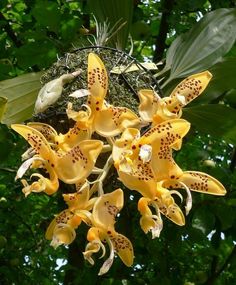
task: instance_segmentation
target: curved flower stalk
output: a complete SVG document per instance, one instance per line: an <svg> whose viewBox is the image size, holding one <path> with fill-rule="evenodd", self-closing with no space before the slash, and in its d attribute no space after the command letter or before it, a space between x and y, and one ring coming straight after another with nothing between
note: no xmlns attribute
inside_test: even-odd
<svg viewBox="0 0 236 285"><path fill-rule="evenodd" d="M107 137L111 137L119 135L123 131L127 128L132 127L138 127L140 124L140 119L130 109L123 107L115 107L109 104L105 101L105 97L108 91L108 77L107 72L103 63L99 57L95 53L90 53L88 57L88 89L89 93L87 103L87 120L91 130L91 133L95 131L102 136ZM68 117L72 118L79 122L80 115L82 111L76 112L71 109L71 105L69 105L68 113Z"/></svg>
<svg viewBox="0 0 236 285"><path fill-rule="evenodd" d="M103 246L103 241L107 243L110 249L110 254L109 256L102 266L99 272L99 275L105 274L110 268L113 262L115 253L119 254L118 255L126 266L131 266L133 263L134 254L133 253L133 248L131 242L124 236L116 232L114 227L115 221L116 216L123 206L123 192L120 188L110 193L106 194L99 197L96 201L94 205L91 219L93 227L88 231L87 238L89 242L86 247L84 254L84 258L90 262L93 266L94 262L92 255L102 249L103 253L101 257L105 256L106 250L104 244Z"/></svg>
<svg viewBox="0 0 236 285"><path fill-rule="evenodd" d="M102 150L103 144L100 140L84 140L80 142L70 150L66 152L55 151L50 145L44 135L37 130L29 126L25 125L14 124L10 127L24 137L35 151L36 154L49 163L51 167L55 172L58 178L64 182L69 184L73 184L78 183L85 180L90 174L95 164L96 160L98 156ZM51 169L48 169L50 175Z"/></svg>
<svg viewBox="0 0 236 285"><path fill-rule="evenodd" d="M178 177L183 172L177 165L172 158L171 147L177 141L186 135L191 125L186 121L182 119L176 119L165 122L154 127L147 132L142 136L140 136L140 132L136 129L127 129L122 135L120 139L116 140L113 147L113 157L120 179L127 188L139 191L142 195L154 199L156 192L156 182L171 177Z"/></svg>
<svg viewBox="0 0 236 285"><path fill-rule="evenodd" d="M76 236L76 232L75 231L82 222L84 222L89 225L91 225L91 213L89 212L92 208L96 198L90 199L90 193L89 184L85 182L81 189L75 193L69 194L63 194L64 199L69 208L63 211L55 217L48 227L45 235L46 239L51 240L51 244L55 249L62 244L68 245L68 244L72 243Z"/></svg>
<svg viewBox="0 0 236 285"><path fill-rule="evenodd" d="M149 123L150 122L155 125L167 120L179 118L182 116L182 108L200 95L204 91L212 77L212 74L208 71L204 71L204 72L192 75L181 81L168 97L161 98L152 90L146 89L140 90L138 94L140 99L139 112L140 116L142 120Z"/></svg>

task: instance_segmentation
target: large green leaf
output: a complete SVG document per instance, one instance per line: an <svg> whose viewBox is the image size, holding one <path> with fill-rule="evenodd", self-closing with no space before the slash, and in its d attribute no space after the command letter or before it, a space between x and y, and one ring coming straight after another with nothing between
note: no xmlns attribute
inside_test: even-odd
<svg viewBox="0 0 236 285"><path fill-rule="evenodd" d="M209 69L210 71L213 75L213 77L204 93L204 95L199 97L200 98L196 101L199 103L204 103L209 102L217 98L223 94L224 93L232 89L236 89L236 82L235 78L236 70L236 58L234 57L232 58L226 58L216 64L211 68ZM236 96L235 99L236 101Z"/></svg>
<svg viewBox="0 0 236 285"><path fill-rule="evenodd" d="M218 104L210 104L208 105L202 105L193 107L185 108L183 117L192 123L198 130L223 139L228 142L236 145L236 110L227 106Z"/></svg>
<svg viewBox="0 0 236 285"><path fill-rule="evenodd" d="M33 112L35 100L36 100L38 92L41 87L40 80L40 76L42 75L42 71L37 73L32 73L26 74L16 77L12 79L5 80L0 82L0 105L1 123L9 125L13 123L21 122L31 117Z"/></svg>
<svg viewBox="0 0 236 285"><path fill-rule="evenodd" d="M111 1L103 0L88 0L90 11L94 14L96 18L99 23L103 23L107 21L110 25L111 29L115 24L119 22L119 25L126 23L122 28L118 30L113 39L112 44L116 46L117 44L119 48L124 49L126 45L130 29L130 26L132 22L133 8L133 0L109 0ZM118 26L116 29L120 27Z"/></svg>
<svg viewBox="0 0 236 285"><path fill-rule="evenodd" d="M168 82L173 79L187 76L194 73L207 69L220 60L224 54L226 54L231 48L235 41L236 37L235 28L236 30L236 9L226 9L222 8L214 11L207 14L188 32L186 34L179 37L174 41L167 54L166 65L165 70L171 67L171 73Z"/></svg>

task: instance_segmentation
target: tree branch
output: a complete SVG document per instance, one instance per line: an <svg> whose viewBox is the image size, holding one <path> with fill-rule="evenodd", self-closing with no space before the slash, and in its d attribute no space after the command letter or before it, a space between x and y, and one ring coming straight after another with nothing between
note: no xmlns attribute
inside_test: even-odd
<svg viewBox="0 0 236 285"><path fill-rule="evenodd" d="M156 39L155 48L154 54L153 61L156 62L162 59L166 46L165 42L167 37L167 32L168 34L169 28L168 18L171 14L175 3L175 1L171 0L163 0L161 1L162 7L162 17L161 17L159 33Z"/></svg>

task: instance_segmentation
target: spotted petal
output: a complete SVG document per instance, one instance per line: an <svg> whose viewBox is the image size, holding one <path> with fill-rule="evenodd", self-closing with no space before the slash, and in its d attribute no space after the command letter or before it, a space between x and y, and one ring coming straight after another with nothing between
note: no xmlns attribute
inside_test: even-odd
<svg viewBox="0 0 236 285"><path fill-rule="evenodd" d="M64 155L60 157L57 157L55 168L59 178L66 183L71 184L78 183L85 180L91 172L93 168L97 158L100 153L102 149L103 143L98 140L85 140L74 147Z"/></svg>
<svg viewBox="0 0 236 285"><path fill-rule="evenodd" d="M155 175L156 180L159 181L170 178L173 179L182 175L183 172L179 166L177 165L172 156L172 150L171 148L163 147L160 151L152 155L151 166Z"/></svg>
<svg viewBox="0 0 236 285"><path fill-rule="evenodd" d="M176 88L172 91L170 97L174 99L179 104L176 104L176 106L174 110L177 112L177 110L186 105L196 98L197 97L204 91L212 77L212 75L209 71L205 71L200 73L191 75L179 83ZM172 111L170 107L169 109L171 111Z"/></svg>
<svg viewBox="0 0 236 285"><path fill-rule="evenodd" d="M118 107L108 106L110 107L106 107L101 110L96 114L94 123L94 127L97 133L103 136L108 137L116 136L126 129L126 128L137 127L140 125L140 121L138 117L132 111L127 108L123 107Z"/></svg>
<svg viewBox="0 0 236 285"><path fill-rule="evenodd" d="M64 201L67 203L69 209L73 211L73 210L78 209L86 209L89 200L90 194L89 192L90 188L88 183L85 183L82 187L80 191L73 193L67 194L63 194Z"/></svg>
<svg viewBox="0 0 236 285"><path fill-rule="evenodd" d="M103 195L98 198L94 205L93 212L93 223L96 227L104 229L110 229L114 228L116 214L120 211L123 206L123 192L120 188L110 193L106 194Z"/></svg>
<svg viewBox="0 0 236 285"><path fill-rule="evenodd" d="M159 150L167 148L165 147L170 147L174 144L180 139L184 137L186 135L190 128L190 123L185 120L181 119L176 119L168 121L167 121L160 124L152 128L142 136L139 142L139 144L147 144L152 145L153 149Z"/></svg>
<svg viewBox="0 0 236 285"><path fill-rule="evenodd" d="M54 161L53 152L51 149L49 144L44 136L37 130L29 126L25 125L18 124L14 124L10 127L18 133L25 138L35 151L38 154L44 159L50 161L53 165Z"/></svg>
<svg viewBox="0 0 236 285"><path fill-rule="evenodd" d="M209 175L205 173L194 171L186 171L177 179L179 180L168 180L163 183L163 186L167 188L184 188L183 184L187 186L190 190L203 193L217 195L221 196L226 194L226 190L222 184L216 179Z"/></svg>
<svg viewBox="0 0 236 285"><path fill-rule="evenodd" d="M108 85L108 77L105 66L104 65L102 61L97 55L93 53L89 53L88 58L88 89L91 95L89 97L88 95L88 100L87 102L91 109L93 113L100 110L101 109L103 102L105 96L106 96Z"/></svg>
<svg viewBox="0 0 236 285"><path fill-rule="evenodd" d="M119 178L126 187L132 190L135 190L142 194L143 196L148 197L151 199L155 196L156 182L154 178L154 175L151 168L150 167L150 163L145 164L140 161L135 161L134 159L132 166L130 170L130 172L122 170L123 167L121 163L120 168L120 170L118 170Z"/></svg>
<svg viewBox="0 0 236 285"><path fill-rule="evenodd" d="M169 191L163 187L162 188L162 183L158 183L157 186L157 195L155 201L156 204L161 213L164 215L173 222L180 226L183 226L185 223L185 219L184 215L182 211L179 207L175 202Z"/></svg>
<svg viewBox="0 0 236 285"><path fill-rule="evenodd" d="M31 122L27 124L27 125L32 128L35 129L41 133L49 143L55 143L55 137L58 135L55 129L51 126L45 123L35 122Z"/></svg>
<svg viewBox="0 0 236 285"><path fill-rule="evenodd" d="M68 210L65 210L63 211L55 217L48 227L45 235L46 239L51 240L53 237L54 231L57 227L59 225L63 225L67 224L71 226L74 230L75 229L81 224L82 219L78 216L76 215L72 212ZM66 235L66 232L65 233Z"/></svg>
<svg viewBox="0 0 236 285"><path fill-rule="evenodd" d="M111 238L112 243L114 247L115 251L121 259L124 264L129 267L132 266L134 257L133 247L132 244L128 238L121 234L117 233Z"/></svg>

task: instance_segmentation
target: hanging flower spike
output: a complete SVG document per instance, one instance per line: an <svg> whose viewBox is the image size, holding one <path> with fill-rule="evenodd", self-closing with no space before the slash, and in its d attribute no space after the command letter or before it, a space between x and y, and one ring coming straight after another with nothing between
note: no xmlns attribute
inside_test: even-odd
<svg viewBox="0 0 236 285"><path fill-rule="evenodd" d="M188 77L178 84L176 88L172 91L169 97L160 98L153 90L144 89L139 91L139 100L140 98L139 112L142 119L147 122L151 122L156 125L164 121L181 117L182 113L182 107L186 106L189 103L197 97L204 91L212 77L212 74L208 71L206 71L201 73L195 74Z"/></svg>
<svg viewBox="0 0 236 285"><path fill-rule="evenodd" d="M131 266L133 263L133 257L134 257L132 244L126 237L116 232L114 227L115 221L116 216L123 206L123 192L120 188L111 193L105 194L99 197L95 202L91 218L93 226L88 232L87 238L89 242L85 249L84 256L86 260L93 264L92 254L99 251L101 247L103 251L103 257L105 254L105 246L101 243L106 241L110 249L110 254L108 258L104 263L99 272L99 275L105 274L110 268L113 262L114 256L116 252L126 266Z"/></svg>
<svg viewBox="0 0 236 285"><path fill-rule="evenodd" d="M115 163L120 179L125 186L130 189L139 191L144 196L153 199L156 193L156 182L168 177L175 177L182 174L182 170L177 166L172 157L170 148L175 142L185 136L191 126L187 121L180 119L176 119L158 125L152 128L141 137L140 137L139 132L133 129L129 129L124 132L119 140L116 141L113 148L113 155Z"/></svg>
<svg viewBox="0 0 236 285"><path fill-rule="evenodd" d="M53 219L48 228L45 235L46 239L51 240L51 244L55 249L62 244L68 244L72 243L76 236L75 230L80 225L82 221L91 226L91 213L89 212L92 208L95 201L95 199L90 199L89 190L89 186L86 182L81 188L79 192L68 194L63 195L64 199L68 205L68 209L64 210Z"/></svg>
<svg viewBox="0 0 236 285"><path fill-rule="evenodd" d="M102 141L96 140L84 140L79 143L66 153L62 153L54 151L50 146L46 139L40 132L35 129L25 125L14 124L11 129L13 129L25 138L38 155L45 160L48 161L52 168L53 168L59 179L66 183L72 184L78 183L85 180L90 174L95 164L96 160L102 149L103 145Z"/></svg>
<svg viewBox="0 0 236 285"><path fill-rule="evenodd" d="M216 179L209 175L208 174L196 171L185 171L181 176L176 179L171 180L167 180L163 182L163 186L170 189L176 189L180 188L185 189L186 187L193 191L199 192L207 194L222 196L226 194L226 190L222 184Z"/></svg>

